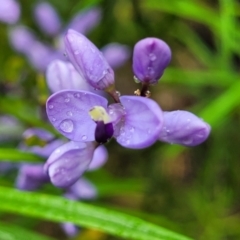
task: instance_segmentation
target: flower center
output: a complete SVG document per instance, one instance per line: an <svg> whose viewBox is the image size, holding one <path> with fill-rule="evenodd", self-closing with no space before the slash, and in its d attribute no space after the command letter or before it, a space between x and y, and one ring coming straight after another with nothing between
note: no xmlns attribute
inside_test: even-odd
<svg viewBox="0 0 240 240"><path fill-rule="evenodd" d="M90 117L91 115L92 120L96 122L95 136L95 140L99 143L105 143L112 137L114 132L113 125L111 121L111 119L107 112L103 107L99 106L94 106L89 112Z"/></svg>

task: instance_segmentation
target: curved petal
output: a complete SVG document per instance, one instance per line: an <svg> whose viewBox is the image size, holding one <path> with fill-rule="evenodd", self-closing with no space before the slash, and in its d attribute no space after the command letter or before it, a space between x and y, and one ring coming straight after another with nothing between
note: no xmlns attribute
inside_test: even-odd
<svg viewBox="0 0 240 240"><path fill-rule="evenodd" d="M126 113L124 121L120 129L120 133L116 138L118 143L123 146L129 148L143 148L147 147L151 145L158 139L163 123L163 115L162 111L156 102L150 99L142 97L136 96L121 96L120 100L125 109L125 113Z"/></svg>
<svg viewBox="0 0 240 240"><path fill-rule="evenodd" d="M57 130L66 137L72 140L77 141L94 141L95 139L94 135L95 133L96 124L91 118L88 112L95 106L101 106L107 109L107 100L104 98L95 94L84 91L64 90L56 93L51 96L48 100L46 106L47 110L47 114L50 121Z"/></svg>
<svg viewBox="0 0 240 240"><path fill-rule="evenodd" d="M165 142L178 144L186 146L195 146L201 143L206 140L209 135L211 128L207 123L190 112L178 110L179 111L164 112L164 124L160 134L159 140Z"/></svg>
<svg viewBox="0 0 240 240"><path fill-rule="evenodd" d="M69 62L67 62L56 59L49 64L46 71L46 78L48 86L53 93L62 90L66 89L79 90L89 90L90 88L86 81L76 70L73 65Z"/></svg>
<svg viewBox="0 0 240 240"><path fill-rule="evenodd" d="M72 142L72 141L63 145L55 150L50 156L44 166L44 171L48 172L51 182L56 186L65 188L70 186L76 182L81 176L88 167L92 159L94 150L94 143Z"/></svg>
<svg viewBox="0 0 240 240"><path fill-rule="evenodd" d="M25 164L21 166L16 180L16 187L21 190L23 190L32 191L37 189L43 184L49 181L49 177L48 176L43 170L43 166L42 164L38 165L35 165Z"/></svg>
<svg viewBox="0 0 240 240"><path fill-rule="evenodd" d="M81 178L70 187L68 189L67 193L73 195L71 196L75 196L74 199L86 199L88 200L96 198L97 194L97 190L93 184L87 180L83 178Z"/></svg>
<svg viewBox="0 0 240 240"><path fill-rule="evenodd" d="M114 85L114 73L112 69L102 54L95 45L91 42L83 35L71 29L70 28L65 36L65 40L66 52L68 57L76 69L86 80L91 86L99 90L103 90Z"/></svg>
<svg viewBox="0 0 240 240"><path fill-rule="evenodd" d="M97 147L94 152L93 158L89 166L88 171L95 170L103 166L106 162L108 158L108 153L106 148L102 145L98 147Z"/></svg>

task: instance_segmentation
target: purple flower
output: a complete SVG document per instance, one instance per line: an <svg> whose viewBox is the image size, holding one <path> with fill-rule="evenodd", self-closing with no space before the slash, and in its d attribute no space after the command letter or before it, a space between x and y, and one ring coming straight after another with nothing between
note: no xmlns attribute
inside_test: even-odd
<svg viewBox="0 0 240 240"><path fill-rule="evenodd" d="M25 164L20 167L20 168L17 179L16 180L16 187L21 190L23 190L32 191L37 189L45 183L49 182L49 176L43 171L43 167L42 164L35 165Z"/></svg>
<svg viewBox="0 0 240 240"><path fill-rule="evenodd" d="M4 22L8 24L13 24L17 22L20 16L20 8L19 3L14 0L1 0L0 7L0 21Z"/></svg>
<svg viewBox="0 0 240 240"><path fill-rule="evenodd" d="M83 34L83 35L87 35L97 24L99 24L101 17L101 11L99 8L95 7L81 12L74 16L70 23L67 27L66 29L72 29Z"/></svg>
<svg viewBox="0 0 240 240"><path fill-rule="evenodd" d="M46 72L46 78L48 86L53 93L64 89L73 89L90 90L90 87L82 76L78 73L70 62L66 62L59 60L53 60L48 66Z"/></svg>
<svg viewBox="0 0 240 240"><path fill-rule="evenodd" d="M102 131L104 126L110 123L112 124L114 130L113 135L119 144L128 148L142 148L150 146L158 139L163 122L163 118L161 109L153 100L141 97L133 96L124 96L120 97L120 103L112 104L107 107L107 101L105 98L89 92L83 91L64 90L51 95L47 102L47 114L50 121L56 129L66 137L74 141L82 141L86 142L91 141L96 141L95 137L96 131ZM103 122L102 128L98 123ZM96 109L95 113L90 111Z"/></svg>
<svg viewBox="0 0 240 240"><path fill-rule="evenodd" d="M170 143L178 144L186 146L195 146L200 144L205 141L208 137L211 129L209 125L201 119L191 113L186 111L182 111L178 110L179 111L164 112L164 124L160 134L159 140Z"/></svg>
<svg viewBox="0 0 240 240"><path fill-rule="evenodd" d="M31 49L32 45L35 43L36 39L36 38L32 32L26 27L19 25L20 26L16 26L10 29L9 34L10 43L15 50L21 53L27 54Z"/></svg>
<svg viewBox="0 0 240 240"><path fill-rule="evenodd" d="M47 2L41 2L35 6L34 13L36 21L42 30L49 35L52 36L56 35L59 31L61 27L61 24L60 19L57 13L53 7Z"/></svg>
<svg viewBox="0 0 240 240"><path fill-rule="evenodd" d="M88 40L85 36L75 31L70 29L67 33L65 37L65 44L67 55L69 59L80 74L90 85L97 89L102 90L110 88L114 85L114 73L112 69L102 54L93 43Z"/></svg>
<svg viewBox="0 0 240 240"><path fill-rule="evenodd" d="M137 80L147 84L152 84L157 83L159 79L162 75L165 69L168 65L171 59L171 51L168 45L163 41L159 39L155 38L146 38L142 40L135 44L133 55L133 71Z"/></svg>
<svg viewBox="0 0 240 240"><path fill-rule="evenodd" d="M101 50L105 58L112 68L115 69L121 66L129 59L130 55L130 51L129 47L126 46L118 43L110 43L102 48Z"/></svg>

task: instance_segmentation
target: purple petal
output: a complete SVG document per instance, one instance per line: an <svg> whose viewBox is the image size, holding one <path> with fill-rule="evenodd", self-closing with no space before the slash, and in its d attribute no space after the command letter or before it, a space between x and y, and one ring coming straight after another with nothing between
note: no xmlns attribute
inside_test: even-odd
<svg viewBox="0 0 240 240"><path fill-rule="evenodd" d="M79 231L79 228L75 225L69 222L64 222L66 223L62 223L61 226L66 235L70 237L73 237L77 235Z"/></svg>
<svg viewBox="0 0 240 240"><path fill-rule="evenodd" d="M50 48L50 47L43 44L40 42L36 41L29 47L29 51L27 52L27 56L29 61L36 69L41 71L45 71L50 62L55 59L55 54L54 50Z"/></svg>
<svg viewBox="0 0 240 240"><path fill-rule="evenodd" d="M23 133L23 137L24 139L28 139L32 137L36 137L35 136L42 140L46 141L50 141L53 140L54 136L53 134L43 129L39 128L30 128L28 129Z"/></svg>
<svg viewBox="0 0 240 240"><path fill-rule="evenodd" d="M46 78L48 86L53 93L62 90L66 89L79 90L89 90L90 86L87 84L86 80L82 78L82 77L75 69L71 63L62 61L60 60L55 60L50 63L50 64L47 69L46 74Z"/></svg>
<svg viewBox="0 0 240 240"><path fill-rule="evenodd" d="M95 136L94 138L95 133L96 123L90 118L89 111L95 106L101 106L107 109L107 100L102 97L92 93L83 91L63 90L52 95L48 100L46 105L48 118L55 128L66 137L72 140L77 141L95 141Z"/></svg>
<svg viewBox="0 0 240 240"><path fill-rule="evenodd" d="M159 140L165 142L178 144L186 146L195 146L201 143L207 139L210 133L211 129L209 125L201 119L191 113L186 111L182 111L178 110L179 111L164 112L164 124L160 134Z"/></svg>
<svg viewBox="0 0 240 240"><path fill-rule="evenodd" d="M168 65L171 59L171 51L168 45L163 41L159 39L155 38L145 38L137 43L134 48L133 57L133 71L137 79L140 81L152 84L157 83L159 79L162 75L165 69Z"/></svg>
<svg viewBox="0 0 240 240"><path fill-rule="evenodd" d="M123 146L129 148L135 148L135 149L148 147L154 143L158 139L163 123L163 115L162 111L156 102L150 99L142 97L136 96L121 96L120 100L125 109L126 115L122 126L120 130L119 136L116 137L118 143Z"/></svg>
<svg viewBox="0 0 240 240"><path fill-rule="evenodd" d="M51 36L53 36L57 34L59 32L61 25L60 19L57 13L53 7L47 2L42 2L38 4L37 4L34 10L34 13L36 21L41 29L46 33Z"/></svg>
<svg viewBox="0 0 240 240"><path fill-rule="evenodd" d="M91 8L86 11L81 12L76 15L71 21L71 22L67 28L68 29L72 29L83 34L83 35L87 35L95 26L99 24L101 17L101 11L99 8L95 7L96 8Z"/></svg>
<svg viewBox="0 0 240 240"><path fill-rule="evenodd" d="M45 171L49 174L50 179L53 185L64 188L69 187L76 182L87 169L93 157L94 148L95 148L93 143L73 142L72 141L63 145L55 150L50 156L44 166Z"/></svg>
<svg viewBox="0 0 240 240"><path fill-rule="evenodd" d="M92 183L87 180L83 178L81 178L75 183L71 186L69 187L67 192L72 195L75 196L74 199L81 199L88 200L96 198L97 194L97 191L95 187Z"/></svg>
<svg viewBox="0 0 240 240"><path fill-rule="evenodd" d="M89 166L88 171L95 170L103 166L106 162L108 158L108 153L106 148L102 145L98 147L97 147L94 152L93 158Z"/></svg>
<svg viewBox="0 0 240 240"><path fill-rule="evenodd" d="M90 85L96 89L103 90L113 85L114 83L114 73L110 66L105 59L102 54L93 43L88 40L85 36L75 31L70 29L67 33L65 37L65 43L67 55L70 60L79 73L83 76Z"/></svg>
<svg viewBox="0 0 240 240"><path fill-rule="evenodd" d="M32 45L35 43L36 39L36 38L32 32L26 27L22 26L16 26L12 28L11 28L9 32L9 36L10 42L13 48L17 51L21 53L27 54L30 50Z"/></svg>
<svg viewBox="0 0 240 240"><path fill-rule="evenodd" d="M124 45L117 43L111 43L103 47L101 50L105 58L112 68L115 69L121 66L129 59L130 55L130 48L125 45Z"/></svg>
<svg viewBox="0 0 240 240"><path fill-rule="evenodd" d="M21 166L16 180L16 187L21 190L23 190L32 191L37 189L43 184L49 181L49 177L48 176L43 170L43 165L32 165L26 164Z"/></svg>
<svg viewBox="0 0 240 240"><path fill-rule="evenodd" d="M17 22L20 16L20 7L18 2L14 0L1 0L0 7L0 21L10 24L13 24Z"/></svg>

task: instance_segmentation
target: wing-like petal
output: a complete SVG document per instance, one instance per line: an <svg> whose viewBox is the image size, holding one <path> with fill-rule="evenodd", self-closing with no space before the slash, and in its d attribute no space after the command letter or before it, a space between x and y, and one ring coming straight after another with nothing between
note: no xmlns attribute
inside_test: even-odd
<svg viewBox="0 0 240 240"><path fill-rule="evenodd" d="M66 137L74 141L94 141L95 139L94 135L95 133L96 124L91 118L89 114L89 110L96 106L101 106L107 109L107 100L101 96L88 92L84 91L64 90L51 95L47 102L47 114L50 121L56 129Z"/></svg>
<svg viewBox="0 0 240 240"><path fill-rule="evenodd" d="M122 104L125 109L126 114L124 119L125 119L120 129L119 135L116 138L118 143L125 147L130 148L143 148L147 147L151 145L158 139L163 123L163 116L162 111L156 102L150 99L142 97L136 96L121 96L120 100Z"/></svg>

